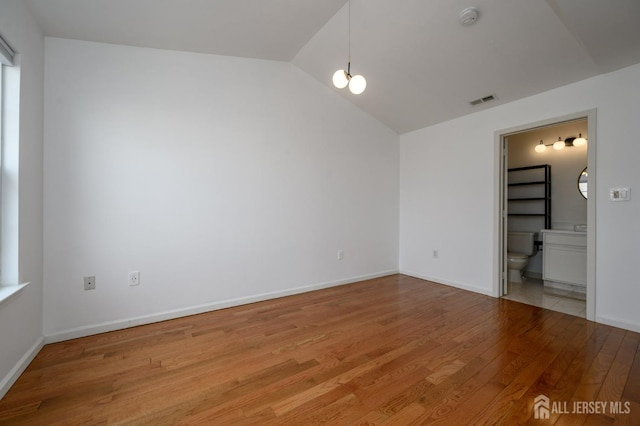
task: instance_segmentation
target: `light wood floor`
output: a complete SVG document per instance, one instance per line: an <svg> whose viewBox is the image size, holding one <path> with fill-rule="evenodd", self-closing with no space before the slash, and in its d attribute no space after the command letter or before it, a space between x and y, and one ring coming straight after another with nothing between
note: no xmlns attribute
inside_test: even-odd
<svg viewBox="0 0 640 426"><path fill-rule="evenodd" d="M512 301L488 297L400 275L395 275L368 281L45 346L0 404L0 424L262 424L402 425L439 423L445 425L482 424L640 424L640 334L589 322L581 318ZM574 401L614 401L631 410L629 414L592 414L558 414L553 404L572 410ZM542 393L552 400L550 420L533 420L534 398Z"/></svg>

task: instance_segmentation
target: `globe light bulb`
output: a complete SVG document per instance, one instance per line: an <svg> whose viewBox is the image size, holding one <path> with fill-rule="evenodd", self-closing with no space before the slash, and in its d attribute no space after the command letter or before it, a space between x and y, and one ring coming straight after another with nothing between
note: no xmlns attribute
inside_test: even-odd
<svg viewBox="0 0 640 426"><path fill-rule="evenodd" d="M334 86L341 89L342 88L346 87L349 82L349 80L346 72L342 69L340 69L335 72L332 79Z"/></svg>
<svg viewBox="0 0 640 426"><path fill-rule="evenodd" d="M553 148L556 150L560 150L565 148L565 142L563 141L559 138L560 139L553 144Z"/></svg>
<svg viewBox="0 0 640 426"><path fill-rule="evenodd" d="M541 140L539 144L534 147L536 148L534 148L536 152L541 153L545 151L546 150L546 146L544 144L542 140Z"/></svg>
<svg viewBox="0 0 640 426"><path fill-rule="evenodd" d="M577 138L573 141L573 145L577 147L583 146L586 145L587 141L586 139L582 137L581 133L580 133L578 138Z"/></svg>
<svg viewBox="0 0 640 426"><path fill-rule="evenodd" d="M355 75L350 79L349 84L349 90L354 94L360 94L365 91L366 85L366 79L361 75Z"/></svg>

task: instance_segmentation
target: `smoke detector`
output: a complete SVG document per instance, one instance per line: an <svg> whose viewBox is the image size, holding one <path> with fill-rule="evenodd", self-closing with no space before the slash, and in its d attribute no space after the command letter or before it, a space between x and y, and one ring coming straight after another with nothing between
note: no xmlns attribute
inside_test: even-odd
<svg viewBox="0 0 640 426"><path fill-rule="evenodd" d="M475 7L468 7L461 11L459 18L460 25L467 26L471 25L477 21L479 16L479 10Z"/></svg>

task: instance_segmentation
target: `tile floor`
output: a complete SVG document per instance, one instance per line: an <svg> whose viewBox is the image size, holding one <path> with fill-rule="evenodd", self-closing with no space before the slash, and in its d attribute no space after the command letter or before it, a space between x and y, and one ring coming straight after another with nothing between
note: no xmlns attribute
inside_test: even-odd
<svg viewBox="0 0 640 426"><path fill-rule="evenodd" d="M544 288L542 280L529 278L522 283L508 282L509 291L507 295L503 296L506 299L541 307L580 317L586 317L586 303L583 295L574 292Z"/></svg>

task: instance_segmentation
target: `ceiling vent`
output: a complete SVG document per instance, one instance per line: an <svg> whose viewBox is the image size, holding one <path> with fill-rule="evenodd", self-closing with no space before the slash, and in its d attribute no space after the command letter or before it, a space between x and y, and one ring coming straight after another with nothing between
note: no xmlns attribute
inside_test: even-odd
<svg viewBox="0 0 640 426"><path fill-rule="evenodd" d="M471 101L468 103L473 106L479 105L487 102L495 100L496 98L494 94L492 94L485 96Z"/></svg>

